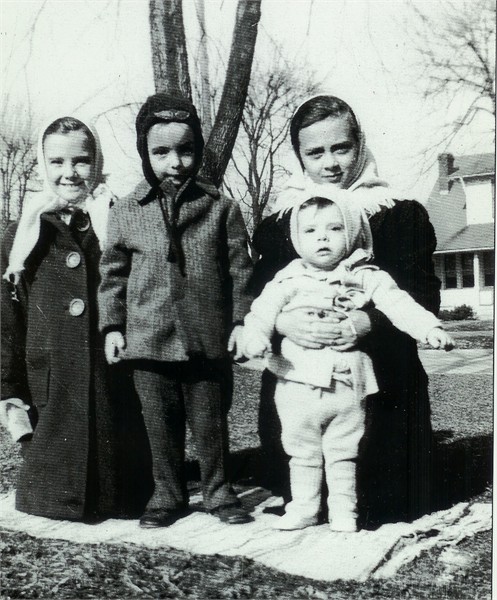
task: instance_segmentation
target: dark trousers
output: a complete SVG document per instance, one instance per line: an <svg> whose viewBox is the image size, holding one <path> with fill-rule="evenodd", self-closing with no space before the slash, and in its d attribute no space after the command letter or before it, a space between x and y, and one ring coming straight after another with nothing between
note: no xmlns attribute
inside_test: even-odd
<svg viewBox="0 0 497 600"><path fill-rule="evenodd" d="M230 364L226 361L192 360L187 362L167 363L141 360L134 365L134 381L142 406L143 415L149 439L152 455L155 490L146 509L182 509L188 505L184 459L186 421L190 427L199 463L205 509L210 511L217 507L238 503L238 499L228 482L227 475L229 452L227 417L232 395L232 373Z"/></svg>

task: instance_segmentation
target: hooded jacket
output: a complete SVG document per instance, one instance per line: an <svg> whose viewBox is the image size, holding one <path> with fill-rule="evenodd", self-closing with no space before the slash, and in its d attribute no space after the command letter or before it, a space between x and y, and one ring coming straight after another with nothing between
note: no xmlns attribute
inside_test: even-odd
<svg viewBox="0 0 497 600"><path fill-rule="evenodd" d="M248 255L246 230L239 208L234 202L222 196L214 186L193 175L178 190L168 182L159 182L150 166L146 144L147 133L155 123L177 121L187 123L193 130L197 152L196 169L200 163L203 140L195 109L188 101L163 94L157 94L149 98L138 114L136 123L137 143L146 179L126 198L114 205L110 214L108 244L101 261L102 282L99 291L100 327L103 332L118 328L126 337L125 359L145 359L161 361L186 361L195 356L215 359L227 356L226 344L234 324L242 321L250 306L251 298L247 291L247 284L252 272L252 264Z"/></svg>
<svg viewBox="0 0 497 600"><path fill-rule="evenodd" d="M318 269L298 258L277 273L273 280L266 285L262 293L254 302L245 320L246 328L244 335L249 336L256 331L270 338L273 333L277 315L282 311L286 312L299 308L305 308L322 318L333 311L344 313L373 304L400 330L421 341L426 341L426 336L431 329L441 325L437 318L419 305L405 292L399 288L388 274L369 263L372 257L372 239L368 220L362 209L351 198L347 201L330 200L339 207L343 218L348 256L331 271ZM282 378L325 388L330 387L333 379L352 383L359 398L376 393L378 389L371 360L363 351L338 352L329 346L319 350L302 348L284 337L281 344L281 351L268 357L267 368ZM296 206L292 213L290 226L292 242L298 253L300 246L298 235L298 215L300 206Z"/></svg>

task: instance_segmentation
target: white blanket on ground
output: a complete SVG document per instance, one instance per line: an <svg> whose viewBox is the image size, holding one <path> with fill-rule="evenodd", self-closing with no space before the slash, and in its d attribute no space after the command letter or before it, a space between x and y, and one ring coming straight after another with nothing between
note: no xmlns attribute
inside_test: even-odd
<svg viewBox="0 0 497 600"><path fill-rule="evenodd" d="M25 514L14 510L14 493L0 496L0 528L11 531L23 532L36 537L58 539L79 543L105 543L110 544L131 543L150 548L170 547L199 554L234 556L245 556L265 565L293 575L298 575L318 580L332 581L337 579L363 581L370 577L379 578L391 577L403 566L418 556L420 552L433 546L439 547L453 545L466 537L491 528L491 504L477 503L460 503L450 509L427 515L412 523L385 524L377 530L348 534L330 532L327 524L298 531L274 531L271 525L280 517L262 512L265 507L281 505L281 499L269 496L262 488L251 488L239 495L245 505L254 507L254 522L236 526L223 524L218 519L202 512L195 512L167 528L141 529L137 521L111 520L93 525L48 519ZM199 503L200 497L192 497L192 504Z"/></svg>

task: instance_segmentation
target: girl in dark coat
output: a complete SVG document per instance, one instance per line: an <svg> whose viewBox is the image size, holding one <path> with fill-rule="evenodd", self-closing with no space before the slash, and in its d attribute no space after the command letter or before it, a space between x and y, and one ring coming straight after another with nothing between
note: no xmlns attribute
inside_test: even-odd
<svg viewBox="0 0 497 600"><path fill-rule="evenodd" d="M304 196L320 196L319 190L330 187L336 195L342 188L352 192L369 217L373 238L374 263L391 275L397 284L428 310L438 313L440 283L434 274L432 255L436 245L434 231L423 206L412 200L397 201L386 183L378 178L374 159L365 144L365 137L353 112L346 103L332 96L318 96L306 101L296 112L289 126L292 144L304 174L294 176L278 200L275 213L264 220L255 233L253 243L260 259L255 268L252 291L257 295L275 273L297 257L290 238L290 217L292 208ZM358 466L358 490L362 503L360 519L367 524L416 518L430 509L430 471L432 440L427 376L419 360L415 341L399 331L375 308L351 312L350 321L338 315L331 321L322 320L299 311L279 315L276 326L278 332L304 347L317 348L330 344L342 352L357 347L371 355L380 392L367 398L366 433L361 444ZM263 459L262 464L272 465L266 476L269 485L277 481L279 491L287 492L288 470L280 442L280 427L274 405L274 377L266 371L263 376L259 424Z"/></svg>
<svg viewBox="0 0 497 600"><path fill-rule="evenodd" d="M142 510L147 492L146 448L132 442L146 439L139 411L133 414L131 390L125 386L126 373L110 372L105 360L101 336L98 331L96 298L99 279L98 265L105 236L107 215L111 198L109 190L101 184L102 158L98 137L89 127L77 119L64 116L42 129L38 147L38 166L45 181L44 190L25 206L19 223L8 228L4 239L3 258L6 269L2 282L2 399L0 411L7 426L27 412L35 428L31 438L23 443L23 458L16 495L16 508L27 513L58 519L86 520L111 516L126 516Z"/></svg>

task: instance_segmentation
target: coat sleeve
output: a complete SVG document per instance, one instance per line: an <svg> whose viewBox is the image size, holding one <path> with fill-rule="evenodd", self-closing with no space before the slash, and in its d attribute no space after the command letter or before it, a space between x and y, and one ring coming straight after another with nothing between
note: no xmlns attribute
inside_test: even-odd
<svg viewBox="0 0 497 600"><path fill-rule="evenodd" d="M384 215L375 216L370 220L373 233L375 264L388 273L399 287L404 290L419 304L429 311L436 315L440 305L440 282L435 273L432 255L436 248L436 236L426 210L422 205L415 201L406 201L397 202L393 208L386 211ZM385 334L394 327L382 312L373 308L368 311L373 326L366 342L374 346L382 345L386 339Z"/></svg>
<svg viewBox="0 0 497 600"><path fill-rule="evenodd" d="M288 280L281 282L272 280L268 283L260 295L256 298L252 304L251 309L245 319L245 325L247 330L246 334L248 338L252 332L257 333L261 333L270 339L273 334L277 317L283 308L290 300L297 290L288 284Z"/></svg>
<svg viewBox="0 0 497 600"><path fill-rule="evenodd" d="M100 261L100 267L101 281L98 292L99 316L99 328L104 333L114 329L124 332L126 323L126 315L127 311L126 302L127 284L131 266L131 253L127 247L123 233L125 229L122 222L121 208L118 203L110 209L107 233L107 242Z"/></svg>
<svg viewBox="0 0 497 600"><path fill-rule="evenodd" d="M441 326L440 321L430 312L425 309L419 304L405 291L400 289L392 278L385 271L364 269L362 272L364 289L375 305L390 321L395 327L419 341L426 342L427 335L433 328Z"/></svg>
<svg viewBox="0 0 497 600"><path fill-rule="evenodd" d="M226 233L228 249L228 267L230 276L232 283L232 320L233 324L241 324L250 307L253 297L249 290L249 282L252 275L253 267L251 259L248 252L248 240L245 225L239 207L232 201L230 201L227 217L226 226Z"/></svg>
<svg viewBox="0 0 497 600"><path fill-rule="evenodd" d="M21 276L20 281L16 286L2 278L1 283L1 360L2 384L1 399L15 398L21 399L28 404L32 404L28 386L26 360L26 346L28 287L24 276ZM15 226L10 226L5 233L2 246L2 274L8 263L8 258L15 234Z"/></svg>

